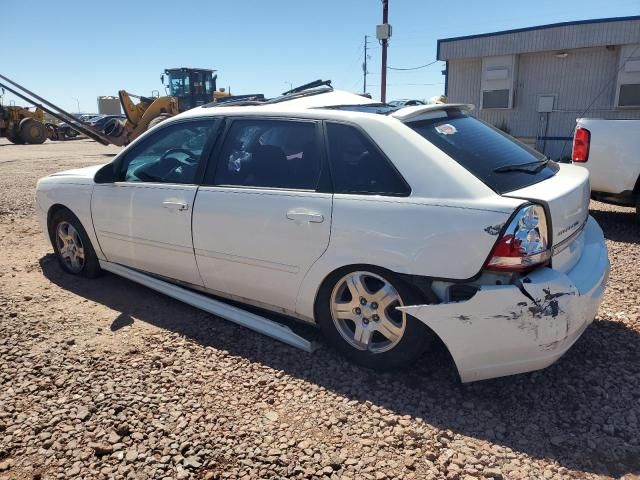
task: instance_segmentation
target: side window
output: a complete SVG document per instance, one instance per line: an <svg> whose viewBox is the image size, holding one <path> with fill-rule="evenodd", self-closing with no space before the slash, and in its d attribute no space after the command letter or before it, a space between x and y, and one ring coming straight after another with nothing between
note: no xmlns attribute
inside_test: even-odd
<svg viewBox="0 0 640 480"><path fill-rule="evenodd" d="M321 155L318 147L316 124L311 122L270 120L236 120L231 124L219 154L213 184L219 185L316 190L320 175Z"/></svg>
<svg viewBox="0 0 640 480"><path fill-rule="evenodd" d="M410 191L409 187L397 171L368 138L356 128L348 125L341 124L327 123L327 129L331 167L335 193L373 194L388 195L408 195Z"/></svg>
<svg viewBox="0 0 640 480"><path fill-rule="evenodd" d="M201 160L201 154L215 121L211 120L196 121L177 123L160 130L133 150L130 154L125 157L120 173L120 180L127 182L148 182L190 184L195 183L197 170Z"/></svg>

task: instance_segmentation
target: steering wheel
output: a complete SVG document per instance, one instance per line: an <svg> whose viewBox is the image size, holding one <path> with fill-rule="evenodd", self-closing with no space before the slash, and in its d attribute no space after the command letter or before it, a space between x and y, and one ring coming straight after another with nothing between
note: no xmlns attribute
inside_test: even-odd
<svg viewBox="0 0 640 480"><path fill-rule="evenodd" d="M163 153L159 159L151 164L144 164L134 170L132 177L140 180L149 182L166 181L170 179L175 179L182 175L182 169L185 167L187 171L195 171L198 164L198 156L193 153L189 150L181 148L172 148ZM176 153L181 153L187 156L189 160L185 160L169 156Z"/></svg>
<svg viewBox="0 0 640 480"><path fill-rule="evenodd" d="M174 159L180 163L190 166L195 165L198 161L198 157L189 150L181 148L174 148L168 150L159 158L158 162L161 163L170 155L176 153L182 153L188 156L191 161L182 160L178 158Z"/></svg>

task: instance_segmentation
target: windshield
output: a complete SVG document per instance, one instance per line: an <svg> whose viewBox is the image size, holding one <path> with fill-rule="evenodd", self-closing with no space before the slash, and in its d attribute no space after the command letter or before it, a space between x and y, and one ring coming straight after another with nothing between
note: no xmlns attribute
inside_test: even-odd
<svg viewBox="0 0 640 480"><path fill-rule="evenodd" d="M188 72L174 71L169 72L169 88L171 96L182 96L190 94L190 81Z"/></svg>
<svg viewBox="0 0 640 480"><path fill-rule="evenodd" d="M411 128L452 158L491 188L498 193L507 193L537 183L553 176L559 168L555 162L547 161L545 156L490 125L473 117L468 116L459 110L439 110L428 113L428 118L405 123Z"/></svg>

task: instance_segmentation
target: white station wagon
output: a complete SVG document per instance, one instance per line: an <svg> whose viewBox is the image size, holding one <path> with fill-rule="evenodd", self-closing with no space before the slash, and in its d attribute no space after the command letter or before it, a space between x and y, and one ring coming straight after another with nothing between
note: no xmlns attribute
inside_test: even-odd
<svg viewBox="0 0 640 480"><path fill-rule="evenodd" d="M588 211L590 191L588 173L584 168L557 164L469 114L472 106L451 104L394 108L323 85L260 103L249 101L199 107L160 123L127 147L107 165L67 171L42 178L37 185L37 204L41 223L65 271L90 278L105 269L295 345L295 340L269 319L227 304L220 297L318 325L329 343L357 363L374 368L396 367L416 360L438 336L451 353L462 381L466 382L534 370L548 366L565 353L594 319L608 278L609 264L603 233Z"/></svg>

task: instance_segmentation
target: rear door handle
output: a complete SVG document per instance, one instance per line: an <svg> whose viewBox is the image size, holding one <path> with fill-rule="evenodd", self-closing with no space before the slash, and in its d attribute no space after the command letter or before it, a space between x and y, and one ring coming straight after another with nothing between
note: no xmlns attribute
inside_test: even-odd
<svg viewBox="0 0 640 480"><path fill-rule="evenodd" d="M171 210L185 211L189 209L189 205L183 202L175 201L164 201L162 204L164 208L173 209Z"/></svg>
<svg viewBox="0 0 640 480"><path fill-rule="evenodd" d="M323 215L317 212L310 211L304 210L289 210L286 215L288 219L295 221L304 222L318 223L322 223L324 219Z"/></svg>

